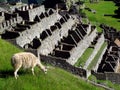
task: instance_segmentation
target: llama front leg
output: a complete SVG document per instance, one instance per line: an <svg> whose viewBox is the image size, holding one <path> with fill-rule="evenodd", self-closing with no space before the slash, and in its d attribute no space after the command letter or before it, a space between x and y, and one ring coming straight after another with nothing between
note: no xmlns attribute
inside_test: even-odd
<svg viewBox="0 0 120 90"><path fill-rule="evenodd" d="M32 70L32 74L35 75L34 72L34 67L32 67L31 70Z"/></svg>

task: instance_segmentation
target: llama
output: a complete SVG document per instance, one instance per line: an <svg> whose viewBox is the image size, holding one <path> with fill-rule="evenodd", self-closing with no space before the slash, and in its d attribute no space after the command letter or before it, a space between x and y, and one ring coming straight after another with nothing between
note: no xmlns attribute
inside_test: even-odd
<svg viewBox="0 0 120 90"><path fill-rule="evenodd" d="M14 75L17 80L18 74L17 73L22 66L23 69L27 69L31 68L33 76L34 74L34 67L37 66L42 69L46 74L47 72L47 68L43 65L41 63L38 57L40 56L37 57L33 54L29 52L19 52L21 53L17 53L13 55L11 59L11 63L14 68Z"/></svg>

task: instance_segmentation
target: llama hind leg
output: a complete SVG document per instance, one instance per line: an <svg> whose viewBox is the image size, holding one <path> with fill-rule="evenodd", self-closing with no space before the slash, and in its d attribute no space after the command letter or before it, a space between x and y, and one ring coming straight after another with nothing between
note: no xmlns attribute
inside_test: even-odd
<svg viewBox="0 0 120 90"><path fill-rule="evenodd" d="M17 74L17 73L19 69L16 69L14 73L15 78L18 79L16 78L20 76Z"/></svg>
<svg viewBox="0 0 120 90"><path fill-rule="evenodd" d="M20 67L16 68L15 67L14 75L17 80L17 76L18 77L20 76L16 73L19 71Z"/></svg>

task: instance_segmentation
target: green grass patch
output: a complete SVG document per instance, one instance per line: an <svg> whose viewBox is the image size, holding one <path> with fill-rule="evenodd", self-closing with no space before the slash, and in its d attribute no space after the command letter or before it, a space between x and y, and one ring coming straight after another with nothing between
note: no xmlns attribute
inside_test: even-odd
<svg viewBox="0 0 120 90"><path fill-rule="evenodd" d="M46 75L42 72L37 71L36 74L36 76L31 75L33 74L27 73L20 75L20 76L17 80L13 77L4 78L0 78L0 90L87 90L89 88L91 90L105 90L101 88L98 88L86 82L79 78L75 77L71 74L70 73L63 70L59 68L52 68L54 69L50 69Z"/></svg>
<svg viewBox="0 0 120 90"><path fill-rule="evenodd" d="M10 64L11 66L10 59L11 61L11 57L14 53L22 51L23 50L21 50L18 48L17 48L8 42L4 41L5 40L0 39L0 71L3 70L1 71L6 70L12 69L11 68Z"/></svg>
<svg viewBox="0 0 120 90"><path fill-rule="evenodd" d="M104 16L104 14L109 15L115 15L114 11L118 9L117 8L119 7L115 6L115 3L111 1L99 1L99 3L92 3L92 4L88 2L85 3L86 7L90 7L89 8L96 11L96 14L93 13L87 10L84 11L86 14L88 18L92 24L100 26L99 25L99 24L104 23L117 29L120 30L120 24L119 26L120 22L118 22L120 19L115 18L111 16Z"/></svg>
<svg viewBox="0 0 120 90"><path fill-rule="evenodd" d="M31 70L25 71L21 70L18 72L19 76L20 77L16 80L14 77L13 72L14 72L10 62L10 59L13 54L17 52L21 52L23 50L21 50L18 48L17 48L8 42L4 41L5 40L0 39L0 90L87 90L89 88L91 90L104 90L103 88L99 88L94 86L78 77L77 77L70 73L62 69L55 67L49 66L52 68L48 69L48 74L45 74L40 70L36 67L35 70L35 76L32 75Z"/></svg>
<svg viewBox="0 0 120 90"><path fill-rule="evenodd" d="M85 51L75 64L75 66L80 67L81 66L82 68L89 57L92 53L94 49L92 48L87 48Z"/></svg>
<svg viewBox="0 0 120 90"><path fill-rule="evenodd" d="M89 65L87 69L90 70L95 66L99 58L107 44L106 42L104 43L103 44L98 52L95 57Z"/></svg>

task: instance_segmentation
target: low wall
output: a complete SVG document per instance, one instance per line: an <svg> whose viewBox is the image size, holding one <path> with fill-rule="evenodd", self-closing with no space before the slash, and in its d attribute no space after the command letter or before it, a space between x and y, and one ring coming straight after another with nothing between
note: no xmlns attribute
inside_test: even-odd
<svg viewBox="0 0 120 90"><path fill-rule="evenodd" d="M86 74L87 74L86 70L84 70L84 69L73 66L66 62L66 60L54 57L50 56L46 56L42 55L40 57L42 58L40 59L46 63L49 63L53 65L53 66L57 66L66 70L72 73L81 77L82 77L86 78Z"/></svg>
<svg viewBox="0 0 120 90"><path fill-rule="evenodd" d="M114 83L120 84L120 73L109 72L101 73L95 72L93 71L91 72L97 79L102 80L109 80Z"/></svg>

